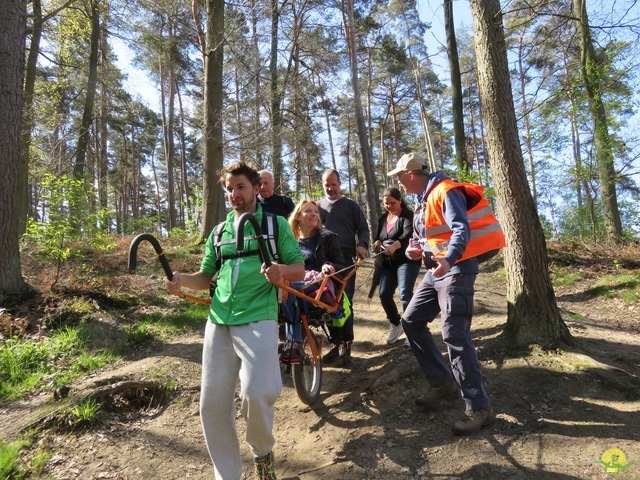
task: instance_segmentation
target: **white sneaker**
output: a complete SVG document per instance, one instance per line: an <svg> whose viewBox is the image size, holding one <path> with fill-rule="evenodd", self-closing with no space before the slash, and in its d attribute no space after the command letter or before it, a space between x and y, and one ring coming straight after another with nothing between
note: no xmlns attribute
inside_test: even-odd
<svg viewBox="0 0 640 480"><path fill-rule="evenodd" d="M387 343L390 344L394 344L404 333L403 329L402 324L397 325L399 326L390 325L389 335L388 335L387 339Z"/></svg>
<svg viewBox="0 0 640 480"><path fill-rule="evenodd" d="M409 347L410 347L410 343L407 336L406 338L405 336L404 346Z"/></svg>

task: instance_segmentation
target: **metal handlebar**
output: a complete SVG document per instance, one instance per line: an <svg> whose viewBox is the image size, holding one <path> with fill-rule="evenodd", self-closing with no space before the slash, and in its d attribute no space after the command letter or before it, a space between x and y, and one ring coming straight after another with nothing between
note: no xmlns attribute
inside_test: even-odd
<svg viewBox="0 0 640 480"><path fill-rule="evenodd" d="M130 246L128 260L128 269L132 271L136 269L137 263L137 251L140 243L146 240L153 246L156 252L167 277L171 281L173 278L173 273L160 245L159 241L152 235L144 233L135 237Z"/></svg>
<svg viewBox="0 0 640 480"><path fill-rule="evenodd" d="M128 260L128 269L134 271L137 265L137 253L140 243L145 240L152 244L157 254L166 276L170 282L173 278L173 273L168 261L165 256L158 240L154 236L144 233L135 237L130 246ZM178 292L178 297L198 303L205 304L209 304L211 303L210 299L206 299L183 293L184 292Z"/></svg>
<svg viewBox="0 0 640 480"><path fill-rule="evenodd" d="M253 226L255 233L255 238L258 242L261 259L268 269L272 264L264 237L263 237L260 224L252 213L246 213L241 216L239 220L236 244L237 251L240 252L244 250L244 227L247 221ZM173 273L168 261L165 256L158 240L151 234L144 233L136 236L133 240L130 246L128 260L128 269L134 271L137 265L137 253L140 243L146 240L154 247L166 276L169 281L173 280ZM180 292L177 295L181 298L203 304L210 304L211 300L198 297Z"/></svg>

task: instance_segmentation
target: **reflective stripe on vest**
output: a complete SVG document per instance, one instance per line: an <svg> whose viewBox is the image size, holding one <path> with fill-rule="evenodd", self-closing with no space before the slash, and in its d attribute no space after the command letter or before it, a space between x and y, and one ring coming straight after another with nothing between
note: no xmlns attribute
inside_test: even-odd
<svg viewBox="0 0 640 480"><path fill-rule="evenodd" d="M490 206L486 206L472 213L470 211L468 215L468 220L469 224L485 216L492 215L493 212ZM428 229L425 229L424 233L426 237L438 235L452 231L446 223L444 225L432 227ZM475 237L473 231L471 238ZM498 223L497 228L501 230L501 229ZM488 232L493 230L485 230Z"/></svg>
<svg viewBox="0 0 640 480"><path fill-rule="evenodd" d="M487 235L493 232L503 232L499 224L491 224L481 229L473 230L471 232L470 240L479 238ZM449 240L443 242L438 245L430 246L434 255L448 250Z"/></svg>

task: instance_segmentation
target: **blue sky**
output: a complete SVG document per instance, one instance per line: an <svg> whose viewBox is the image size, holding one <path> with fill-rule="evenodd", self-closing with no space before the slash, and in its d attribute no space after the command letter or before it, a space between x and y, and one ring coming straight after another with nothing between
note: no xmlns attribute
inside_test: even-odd
<svg viewBox="0 0 640 480"><path fill-rule="evenodd" d="M111 37L110 42L118 58L116 64L120 70L127 75L127 79L124 83L126 88L133 96L138 98L153 109L159 112L159 93L156 86L150 82L144 71L138 69L132 65L133 54L123 41L115 37ZM431 24L431 29L426 32L425 39L430 54L436 54L446 43L446 39L444 27L444 17L442 1L426 0L420 0L417 5L421 19L425 22ZM454 5L454 17L457 29L464 27L468 28L472 25L468 0L455 0ZM445 82L448 78L448 62L445 52L432 57L433 66L443 78Z"/></svg>
<svg viewBox="0 0 640 480"><path fill-rule="evenodd" d="M446 36L444 22L444 17L443 2L440 0L436 1L432 0L422 0L418 2L418 10L422 21L431 25L431 29L427 30L425 37L425 41L430 55L435 55L432 59L432 64L434 68L443 79L447 81L449 74L448 60L444 49L446 46ZM469 29L472 24L470 9L468 0L457 0L453 2L453 10L456 32L461 28Z"/></svg>

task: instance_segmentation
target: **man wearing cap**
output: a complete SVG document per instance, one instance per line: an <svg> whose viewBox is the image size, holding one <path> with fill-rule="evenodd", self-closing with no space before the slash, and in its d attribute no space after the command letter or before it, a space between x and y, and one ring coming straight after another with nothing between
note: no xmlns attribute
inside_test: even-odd
<svg viewBox="0 0 640 480"><path fill-rule="evenodd" d="M399 184L407 193L418 195L418 205L414 219L414 237L406 250L406 256L414 260L423 257L432 263L413 296L402 317L402 324L412 350L430 385L427 394L414 402L423 410L433 409L443 400L454 400L462 396L466 404L465 417L453 425L453 434L466 435L475 433L496 418L482 381L482 372L470 331L473 309L474 285L479 263L477 256L484 252L504 246L504 237L492 213L470 223L467 211L479 201L476 190L483 187L453 182L443 171L430 173L423 157L413 152L400 157L395 168L387 174L396 177ZM448 349L449 362L446 361L436 344L427 326L441 314L442 338ZM429 242L425 246L424 237Z"/></svg>

